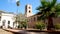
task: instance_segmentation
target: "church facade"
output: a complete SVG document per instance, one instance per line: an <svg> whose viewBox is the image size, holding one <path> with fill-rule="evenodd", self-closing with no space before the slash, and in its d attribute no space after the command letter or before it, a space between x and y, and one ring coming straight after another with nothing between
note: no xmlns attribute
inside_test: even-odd
<svg viewBox="0 0 60 34"><path fill-rule="evenodd" d="M15 15L15 14L9 12L8 14L8 12L0 11L0 27L5 28L9 28L9 27L13 28L14 26L15 17L14 19Z"/></svg>
<svg viewBox="0 0 60 34"><path fill-rule="evenodd" d="M18 28L18 25L20 24L16 23L15 24L16 17L15 19L16 16L17 15L12 13L0 11L0 28L2 25L2 28L10 28L8 27L13 28ZM28 28L32 27L31 28L35 26L36 23L39 19L40 15L38 14L33 15L32 10L32 6L29 4L28 3L25 7L25 13L20 20L24 20L22 19L27 18L27 22L28 26L27 24ZM56 18L53 18L53 23L55 24L56 23L60 23L59 19L60 21L60 17ZM47 22L49 21L45 20L45 24L47 24ZM41 21L43 21L42 19ZM20 16L20 15L19 14L19 16Z"/></svg>
<svg viewBox="0 0 60 34"><path fill-rule="evenodd" d="M32 8L32 6L28 4L28 5L25 6L25 14L27 18L28 22L27 20L28 24L29 29L30 28L35 27L35 23L36 25L37 21L41 21L47 25L48 25L48 20L47 19L43 20L39 20L40 14L37 14L33 15L32 11L33 13ZM53 18L53 22L54 26L56 23L60 23L59 19L60 21L60 16L56 17L58 18ZM47 26L46 25L46 27L47 27Z"/></svg>

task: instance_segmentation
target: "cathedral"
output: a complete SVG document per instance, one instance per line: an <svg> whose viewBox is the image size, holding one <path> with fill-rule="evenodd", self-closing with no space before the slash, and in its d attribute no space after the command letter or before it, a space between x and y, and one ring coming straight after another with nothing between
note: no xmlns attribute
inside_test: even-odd
<svg viewBox="0 0 60 34"><path fill-rule="evenodd" d="M18 27L19 24L17 23L15 23L16 18L15 20L16 14L8 12L0 11L0 28L2 26L4 28L10 28L8 27L14 28ZM36 26L34 25L38 22L36 21L40 21L39 20L40 14L37 14L33 15L32 11L33 13L32 9L32 5L28 4L25 6L25 14L22 14L24 15L19 14L20 18L19 20L23 21L26 17L27 18L27 22L28 26L27 24L28 28L32 28ZM53 23L55 24L56 23L60 23L59 19L60 21L60 17L56 18L53 18ZM47 22L49 21L45 20L45 24L47 24ZM41 21L43 22L43 20L40 20ZM21 17L22 17L22 18L21 19ZM16 27L16 25L17 25L17 26Z"/></svg>
<svg viewBox="0 0 60 34"><path fill-rule="evenodd" d="M27 18L28 22L27 20L28 24L28 27L31 28L35 27L35 23L36 25L37 21L40 21L46 24L47 26L48 24L48 20L47 19L45 20L39 20L40 16L40 14L36 13L38 14L33 15L32 11L33 13L32 9L32 5L28 4L25 6L25 14ZM53 22L54 26L56 23L60 23L59 19L60 21L60 16L56 17L58 18L53 18Z"/></svg>
<svg viewBox="0 0 60 34"><path fill-rule="evenodd" d="M13 28L17 28L19 24L17 23L15 23L16 17L15 19L16 15L16 14L10 12L6 12L2 10L0 12L0 27L5 28L9 28L9 27ZM23 15L20 14L18 15L23 17L18 20L21 20L25 19L25 16L27 18L32 16L33 15L32 12L32 6L29 4L28 3L25 7L25 14Z"/></svg>

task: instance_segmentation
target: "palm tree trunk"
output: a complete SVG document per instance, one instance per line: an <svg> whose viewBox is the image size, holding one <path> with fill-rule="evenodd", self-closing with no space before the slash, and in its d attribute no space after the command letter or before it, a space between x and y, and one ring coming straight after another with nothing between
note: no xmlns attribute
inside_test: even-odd
<svg viewBox="0 0 60 34"><path fill-rule="evenodd" d="M48 19L48 23L47 30L53 30L50 28L53 28L53 21L52 17L49 16Z"/></svg>

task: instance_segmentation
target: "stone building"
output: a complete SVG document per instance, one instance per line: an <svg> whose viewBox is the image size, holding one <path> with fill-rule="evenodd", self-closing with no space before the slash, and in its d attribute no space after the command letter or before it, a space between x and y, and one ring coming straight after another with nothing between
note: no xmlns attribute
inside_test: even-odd
<svg viewBox="0 0 60 34"><path fill-rule="evenodd" d="M28 27L34 27L37 21L39 21L39 20L40 14L37 14L33 15L32 12L32 6L28 4L28 5L25 6L25 14L27 18L28 22L27 20L28 24ZM55 26L56 23L60 23L60 17L56 17L58 18L53 18L53 23ZM45 23L47 25L48 24L48 20L46 18L45 22L44 20L40 20L41 21Z"/></svg>
<svg viewBox="0 0 60 34"><path fill-rule="evenodd" d="M37 21L37 17L41 16L39 15L33 15L32 10L32 6L29 4L28 3L25 7L25 15L28 21L27 20L28 24L28 27L34 27L35 22Z"/></svg>

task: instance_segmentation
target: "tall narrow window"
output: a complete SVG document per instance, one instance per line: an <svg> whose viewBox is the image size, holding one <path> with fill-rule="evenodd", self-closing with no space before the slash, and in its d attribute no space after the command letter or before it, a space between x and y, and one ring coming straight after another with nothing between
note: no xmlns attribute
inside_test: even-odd
<svg viewBox="0 0 60 34"><path fill-rule="evenodd" d="M0 22L1 20L1 12L0 14Z"/></svg>
<svg viewBox="0 0 60 34"><path fill-rule="evenodd" d="M30 13L31 13L30 9L29 12Z"/></svg>
<svg viewBox="0 0 60 34"><path fill-rule="evenodd" d="M10 24L10 21L8 21L8 24Z"/></svg>
<svg viewBox="0 0 60 34"><path fill-rule="evenodd" d="M0 17L0 22L1 20L1 15Z"/></svg>
<svg viewBox="0 0 60 34"><path fill-rule="evenodd" d="M34 16L34 20L35 22L35 18Z"/></svg>

